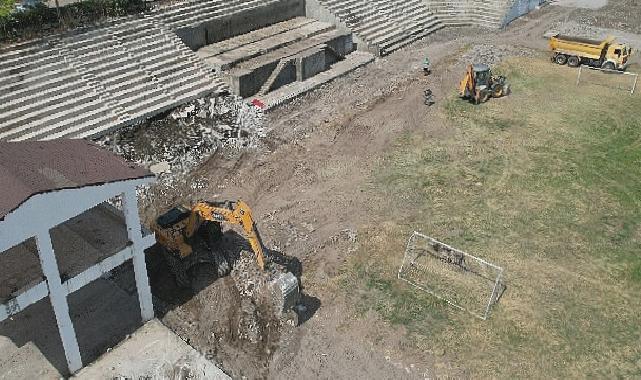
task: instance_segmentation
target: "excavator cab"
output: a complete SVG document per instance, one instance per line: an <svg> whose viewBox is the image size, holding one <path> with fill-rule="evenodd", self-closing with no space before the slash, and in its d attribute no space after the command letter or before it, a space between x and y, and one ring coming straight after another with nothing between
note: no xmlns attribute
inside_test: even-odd
<svg viewBox="0 0 641 380"><path fill-rule="evenodd" d="M181 205L174 207L156 218L156 223L162 228L167 228L177 223L186 219L191 215L191 211L185 207Z"/></svg>

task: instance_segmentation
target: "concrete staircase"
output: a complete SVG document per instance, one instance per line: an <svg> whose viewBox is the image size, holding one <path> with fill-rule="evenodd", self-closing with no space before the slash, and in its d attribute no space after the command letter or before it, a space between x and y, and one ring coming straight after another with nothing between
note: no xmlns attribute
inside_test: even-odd
<svg viewBox="0 0 641 380"><path fill-rule="evenodd" d="M54 37L33 43L0 50L0 140L45 140L59 138L81 138L98 136L119 127L136 123L198 97L211 93L226 91L226 87L172 32L149 19L127 18L106 26L70 35Z"/></svg>
<svg viewBox="0 0 641 380"><path fill-rule="evenodd" d="M476 26L497 29L504 26L506 13L514 1L512 0L428 0L428 7L438 18L445 26Z"/></svg>
<svg viewBox="0 0 641 380"><path fill-rule="evenodd" d="M334 23L339 26L344 26L355 34L359 50L366 50L378 55L385 55L423 37L427 36L444 25L433 15L422 0L308 0L306 5L308 14L323 19L323 13L325 9L335 18Z"/></svg>
<svg viewBox="0 0 641 380"><path fill-rule="evenodd" d="M292 19L209 45L197 51L197 55L206 63L222 75L234 93L245 98L265 95L283 86L297 82L303 82L329 69L334 64L350 57L354 49L351 32L336 29L332 24L302 17Z"/></svg>
<svg viewBox="0 0 641 380"><path fill-rule="evenodd" d="M151 12L151 16L176 33L189 48L196 50L207 45L298 16L304 16L304 2L300 0L189 0L158 8Z"/></svg>

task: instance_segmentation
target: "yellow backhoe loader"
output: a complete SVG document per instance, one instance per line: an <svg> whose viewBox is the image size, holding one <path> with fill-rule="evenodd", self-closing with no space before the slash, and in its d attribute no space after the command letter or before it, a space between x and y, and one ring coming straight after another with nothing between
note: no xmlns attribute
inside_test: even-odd
<svg viewBox="0 0 641 380"><path fill-rule="evenodd" d="M469 64L464 78L460 83L459 92L461 97L469 100L475 104L485 103L491 97L497 98L510 94L510 87L504 76L492 76L491 70L489 66L484 64Z"/></svg>

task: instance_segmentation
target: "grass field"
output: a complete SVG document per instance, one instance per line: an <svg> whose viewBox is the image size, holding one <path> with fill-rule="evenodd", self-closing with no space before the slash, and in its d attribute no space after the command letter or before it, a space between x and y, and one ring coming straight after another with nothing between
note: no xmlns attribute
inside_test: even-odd
<svg viewBox="0 0 641 380"><path fill-rule="evenodd" d="M362 246L342 278L342 285L354 290L354 301L361 313L371 308L391 324L405 327L411 344L424 351L447 354L473 378L495 377L562 378L570 377L621 378L641 377L641 120L641 96L597 85L575 86L576 70L555 66L544 60L517 59L507 62L500 68L512 84L513 95L477 107L460 100L454 94L439 106L453 133L437 142L420 134L403 136L388 159L371 175L382 195L393 200L386 223L370 228L361 240ZM487 321L481 321L395 279L406 239L414 229L505 267L507 290Z"/></svg>

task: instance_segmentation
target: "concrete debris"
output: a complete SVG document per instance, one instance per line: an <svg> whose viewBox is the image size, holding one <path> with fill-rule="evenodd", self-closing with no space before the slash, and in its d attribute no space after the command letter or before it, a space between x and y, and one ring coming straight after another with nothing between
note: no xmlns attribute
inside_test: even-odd
<svg viewBox="0 0 641 380"><path fill-rule="evenodd" d="M299 281L297 277L292 273L277 265L266 271L262 271L258 268L255 257L251 252L243 251L234 265L231 275L241 296L242 297L252 299L259 303L267 300L270 308L278 318L282 317L285 313L293 309L298 303L300 299Z"/></svg>
<svg viewBox="0 0 641 380"><path fill-rule="evenodd" d="M299 285L298 278L290 272L279 273L270 283L271 295L272 302L275 308L276 313L280 317L285 313L294 308L298 303L300 299Z"/></svg>
<svg viewBox="0 0 641 380"><path fill-rule="evenodd" d="M150 171L155 174L158 175L169 172L171 171L171 167L169 163L165 161L159 163L151 165L149 168Z"/></svg>
<svg viewBox="0 0 641 380"><path fill-rule="evenodd" d="M174 366L173 372L173 380L184 380L196 378L191 367L191 363L185 358L181 358Z"/></svg>
<svg viewBox="0 0 641 380"><path fill-rule="evenodd" d="M537 54L534 50L516 46L508 45L479 44L473 47L460 57L459 63L465 65L471 63L483 63L492 66L500 63L505 59L509 57L532 57Z"/></svg>
<svg viewBox="0 0 641 380"><path fill-rule="evenodd" d="M122 156L126 159L146 166L158 176L158 183L165 188L176 188L184 184L182 180L220 148L224 146L241 148L255 146L266 134L262 110L245 102L237 96L223 96L221 97L201 98L175 109L165 116L134 126L121 129L96 141L100 145ZM190 180L193 184L191 188L196 190L200 186L197 181ZM143 200L147 197L145 188L140 195ZM159 197L164 194L154 194Z"/></svg>
<svg viewBox="0 0 641 380"><path fill-rule="evenodd" d="M329 241L340 249L348 253L352 253L359 249L358 238L358 232L355 230L349 229L345 229L330 237Z"/></svg>
<svg viewBox="0 0 641 380"><path fill-rule="evenodd" d="M269 280L268 274L261 272L256 263L256 259L252 253L248 251L242 251L239 258L234 265L232 270L231 275L239 292L242 297L258 299L263 295L259 292L266 290L266 285Z"/></svg>

